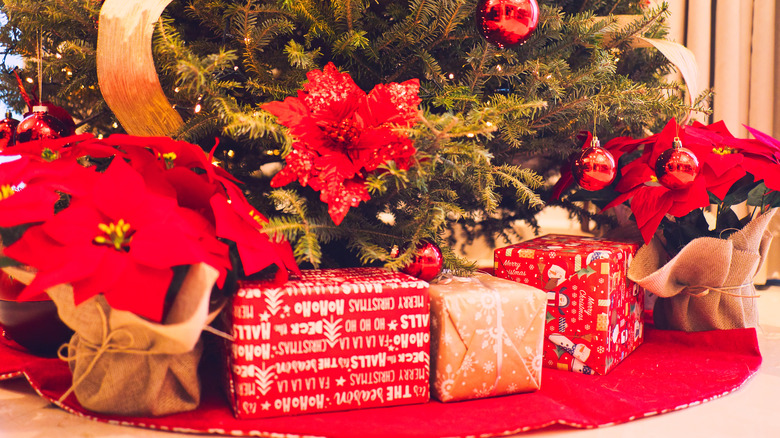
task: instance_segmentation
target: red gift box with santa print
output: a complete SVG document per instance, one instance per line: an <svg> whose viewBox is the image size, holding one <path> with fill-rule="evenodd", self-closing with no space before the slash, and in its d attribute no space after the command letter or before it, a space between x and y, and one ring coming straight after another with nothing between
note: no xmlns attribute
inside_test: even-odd
<svg viewBox="0 0 780 438"><path fill-rule="evenodd" d="M642 343L644 297L640 287L627 278L628 267L639 246L638 244L588 237L551 234L495 250L494 255L495 275L537 287L547 292L548 299L543 350L543 366L590 374L606 374Z"/></svg>
<svg viewBox="0 0 780 438"><path fill-rule="evenodd" d="M228 393L236 417L244 419L296 414L427 402L429 398L429 306L428 283L404 274L377 268L355 268L351 269L308 270L278 287L266 282L241 281L228 313L233 340L228 343Z"/></svg>

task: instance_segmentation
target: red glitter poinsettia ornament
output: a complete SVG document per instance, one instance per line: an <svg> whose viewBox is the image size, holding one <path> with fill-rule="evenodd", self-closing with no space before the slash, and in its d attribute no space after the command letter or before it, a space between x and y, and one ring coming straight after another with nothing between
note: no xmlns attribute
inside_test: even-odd
<svg viewBox="0 0 780 438"><path fill-rule="evenodd" d="M368 94L359 88L348 74L339 72L330 62L323 70L313 70L307 74L308 81L295 97L288 97L282 102L277 101L264 104L262 108L276 116L279 123L288 127L290 133L295 139L292 152L285 159L286 165L271 181L271 186L280 187L295 181L320 192L320 199L327 204L329 213L335 224L340 224L350 208L370 199L365 183L367 175L390 161L394 161L397 168L407 170L411 167L416 150L408 137L398 132L398 128L411 127L418 119L419 81L415 79L401 83L379 84Z"/></svg>

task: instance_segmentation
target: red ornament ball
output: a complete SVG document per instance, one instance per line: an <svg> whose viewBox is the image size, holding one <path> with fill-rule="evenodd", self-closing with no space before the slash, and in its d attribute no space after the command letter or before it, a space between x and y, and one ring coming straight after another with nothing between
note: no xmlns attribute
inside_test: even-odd
<svg viewBox="0 0 780 438"><path fill-rule="evenodd" d="M600 190L610 185L616 176L617 168L615 160L611 153L599 145L598 140L594 138L593 143L588 147L582 151L572 164L572 172L575 179L580 186L585 190L594 191Z"/></svg>
<svg viewBox="0 0 780 438"><path fill-rule="evenodd" d="M655 170L659 183L668 188L674 190L683 189L691 186L699 173L700 169L700 165L698 159L693 152L686 148L676 141L675 146L662 152L657 159L655 165Z"/></svg>
<svg viewBox="0 0 780 438"><path fill-rule="evenodd" d="M408 274L424 281L431 281L441 272L443 265L443 256L439 247L431 241L424 239L417 246L415 255L411 263L402 269L404 273Z"/></svg>
<svg viewBox="0 0 780 438"><path fill-rule="evenodd" d="M75 134L76 126L72 116L64 108L47 101L38 103L37 107L43 107L49 115L60 121L67 129L67 136ZM27 117L33 113L35 109L33 106L33 111L24 114L23 117Z"/></svg>
<svg viewBox="0 0 780 438"><path fill-rule="evenodd" d="M477 29L486 40L502 49L524 43L530 37L537 27L540 13L538 4L536 0L479 0L476 6L475 18Z"/></svg>
<svg viewBox="0 0 780 438"><path fill-rule="evenodd" d="M16 131L17 127L20 122L12 117L11 113L7 111L5 119L0 121L0 153L7 147L13 146L15 143Z"/></svg>
<svg viewBox="0 0 780 438"><path fill-rule="evenodd" d="M21 121L18 126L16 132L16 143L22 143L35 140L57 138L64 137L72 134L72 130L70 129L58 119L48 113L46 107L42 106L35 106L32 113Z"/></svg>

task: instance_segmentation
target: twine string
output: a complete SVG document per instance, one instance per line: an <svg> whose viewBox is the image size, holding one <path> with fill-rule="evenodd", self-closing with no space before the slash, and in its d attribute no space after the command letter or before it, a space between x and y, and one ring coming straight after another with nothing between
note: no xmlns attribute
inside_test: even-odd
<svg viewBox="0 0 780 438"><path fill-rule="evenodd" d="M741 298L757 298L760 296L756 294L746 295L738 293L730 292L732 290L739 290L752 284L750 282L735 286L727 286L715 287L700 285L690 285L683 288L682 292L694 297L703 297L709 294L711 291L718 292L724 295Z"/></svg>
<svg viewBox="0 0 780 438"><path fill-rule="evenodd" d="M150 355L157 354L146 350L136 349L132 348L135 343L135 338L129 330L123 329L110 330L106 313L102 306L97 302L95 303L101 320L101 328L102 334L100 344L94 344L80 337L79 342L85 345L87 352L79 353L70 348L70 344L65 344L60 347L57 353L59 358L64 361L71 362L91 356L92 358L87 366L78 378L76 378L66 392L59 398L58 402L62 403L76 388L84 382L87 377L91 374L101 357L106 353L122 352L131 354ZM125 342L122 342L119 338L125 336Z"/></svg>

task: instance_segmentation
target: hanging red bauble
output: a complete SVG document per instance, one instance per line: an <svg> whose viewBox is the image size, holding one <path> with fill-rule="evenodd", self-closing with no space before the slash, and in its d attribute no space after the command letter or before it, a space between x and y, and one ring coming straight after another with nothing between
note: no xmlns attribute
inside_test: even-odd
<svg viewBox="0 0 780 438"><path fill-rule="evenodd" d="M16 131L17 127L20 122L12 117L11 112L7 112L5 119L0 121L0 153L7 147L12 146L15 144Z"/></svg>
<svg viewBox="0 0 780 438"><path fill-rule="evenodd" d="M662 152L657 159L655 165L655 170L659 183L672 190L683 189L691 186L699 173L700 169L699 160L693 152L683 146L679 138L675 138L673 147Z"/></svg>
<svg viewBox="0 0 780 438"><path fill-rule="evenodd" d="M617 172L617 167L613 156L609 151L601 147L598 138L594 137L590 145L584 148L581 153L572 164L572 174L579 185L585 190L594 191L600 190L611 184L615 177Z"/></svg>
<svg viewBox="0 0 780 438"><path fill-rule="evenodd" d="M502 49L523 43L530 37L537 27L539 19L539 7L536 0L479 0L476 6L475 19L478 31L486 40Z"/></svg>
<svg viewBox="0 0 780 438"><path fill-rule="evenodd" d="M439 247L435 244L427 239L423 239L417 246L415 255L411 263L402 269L403 272L415 277L424 281L431 281L441 272L443 265L443 256Z"/></svg>
<svg viewBox="0 0 780 438"><path fill-rule="evenodd" d="M58 138L67 136L72 134L71 130L67 127L58 119L49 114L45 106L35 106L32 113L21 121L17 127L16 136L16 143L22 143L34 140L52 138Z"/></svg>
<svg viewBox="0 0 780 438"><path fill-rule="evenodd" d="M47 101L39 102L36 106L45 108L47 113L51 116L60 121L67 130L65 136L74 135L76 127L72 116L63 108ZM23 115L26 117L33 114L35 106L31 111Z"/></svg>

